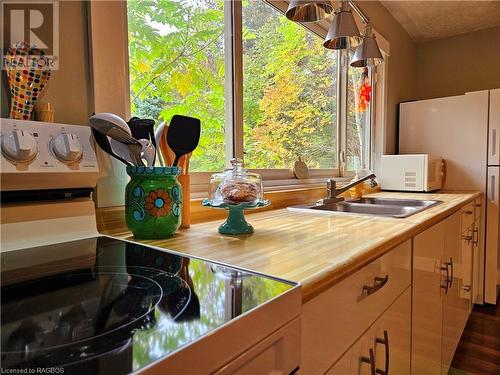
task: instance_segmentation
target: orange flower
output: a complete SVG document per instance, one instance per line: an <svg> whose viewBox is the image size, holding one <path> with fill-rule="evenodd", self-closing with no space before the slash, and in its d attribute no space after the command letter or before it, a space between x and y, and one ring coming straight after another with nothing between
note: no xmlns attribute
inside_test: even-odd
<svg viewBox="0 0 500 375"><path fill-rule="evenodd" d="M161 188L150 192L148 196L145 199L145 208L151 216L160 217L166 216L170 210L171 206L171 200L168 193L163 189Z"/></svg>

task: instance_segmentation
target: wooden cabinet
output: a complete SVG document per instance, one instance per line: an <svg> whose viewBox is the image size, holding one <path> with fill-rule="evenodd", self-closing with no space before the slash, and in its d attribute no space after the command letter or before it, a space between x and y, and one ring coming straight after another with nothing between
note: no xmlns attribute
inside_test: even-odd
<svg viewBox="0 0 500 375"><path fill-rule="evenodd" d="M480 263L481 259L483 259L481 255L481 251L483 243L483 238L484 228L481 228L482 211L483 203L482 198L477 198L474 203L474 209L475 213L474 217L473 234L472 232L473 237L472 244L473 248L472 277L472 291L471 300L473 304L479 301L480 296L482 287L482 277Z"/></svg>
<svg viewBox="0 0 500 375"><path fill-rule="evenodd" d="M406 241L389 252L310 301L303 305L302 318L302 355L301 374L324 374L340 357L363 333L411 284L411 241Z"/></svg>
<svg viewBox="0 0 500 375"><path fill-rule="evenodd" d="M415 237L413 243L413 272L412 287L413 291L412 324L412 374L420 375L447 374L457 346L471 310L472 302L473 268L473 257L472 234L474 226L474 209L472 203L459 211Z"/></svg>
<svg viewBox="0 0 500 375"><path fill-rule="evenodd" d="M471 310L472 258L471 236L473 219L472 203L463 210L456 213L445 220L445 242L443 263L446 269L447 288L444 289L443 300L443 310L442 351L442 373L447 374L457 346ZM469 227L463 228L463 222L468 223Z"/></svg>
<svg viewBox="0 0 500 375"><path fill-rule="evenodd" d="M381 374L391 374L406 375L410 374L410 332L411 326L410 322L411 310L411 290L409 287L376 321L327 372L328 375L358 375L363 374L370 375L374 373Z"/></svg>
<svg viewBox="0 0 500 375"><path fill-rule="evenodd" d="M477 276L474 270L477 266L479 227L481 218L479 200L467 205L460 210L416 236L410 241L405 242L304 305L302 315L302 360L300 374L370 375L387 373L401 375L446 375L471 310Z"/></svg>
<svg viewBox="0 0 500 375"><path fill-rule="evenodd" d="M412 292L413 296L412 319L412 374L429 375L436 375L441 374L441 340L443 311L442 302L442 296L446 286L446 279L442 269L442 259L444 254L445 232L445 222L440 222L415 237L413 243L413 269Z"/></svg>

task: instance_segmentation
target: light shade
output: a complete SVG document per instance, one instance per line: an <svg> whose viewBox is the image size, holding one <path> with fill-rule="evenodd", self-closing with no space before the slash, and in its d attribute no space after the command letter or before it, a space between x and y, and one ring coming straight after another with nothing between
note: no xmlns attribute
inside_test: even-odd
<svg viewBox="0 0 500 375"><path fill-rule="evenodd" d="M355 67L366 67L378 65L384 61L382 54L376 41L375 36L371 31L371 27L368 27L364 34L362 43L358 46L351 60L350 66Z"/></svg>
<svg viewBox="0 0 500 375"><path fill-rule="evenodd" d="M357 46L362 42L362 38L356 24L349 5L347 1L343 1L340 11L336 13L332 23L330 26L328 33L323 45L326 48L335 50L353 48Z"/></svg>
<svg viewBox="0 0 500 375"><path fill-rule="evenodd" d="M288 19L297 22L314 22L319 21L327 17L329 14L333 12L333 7L330 1L313 1L295 0L291 0L289 4L288 8L285 14Z"/></svg>

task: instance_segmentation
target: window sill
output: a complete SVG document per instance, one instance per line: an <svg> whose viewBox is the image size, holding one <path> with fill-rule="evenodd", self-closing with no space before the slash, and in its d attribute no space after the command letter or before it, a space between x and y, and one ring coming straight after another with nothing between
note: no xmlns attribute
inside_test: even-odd
<svg viewBox="0 0 500 375"><path fill-rule="evenodd" d="M265 188L264 196L271 201L271 205L267 207L255 210L248 210L246 214L278 209L296 205L314 202L324 197L326 193L326 184L313 184L286 186L276 186ZM122 232L127 232L124 216L124 206L116 206L96 209L97 220L97 224L99 232L109 234ZM195 193L191 195L190 205L191 211L191 223L193 224L216 220L221 220L227 218L227 212L202 206L201 202L207 195Z"/></svg>
<svg viewBox="0 0 500 375"><path fill-rule="evenodd" d="M305 189L309 189L322 188L326 187L326 182L330 177L341 184L341 185L350 182L353 176L341 177L321 176L323 177L317 177L306 179L297 179L293 178L279 179L263 179L264 192L275 192ZM192 178L191 189L191 199L207 198L209 187L208 182L199 183L198 181L193 182Z"/></svg>

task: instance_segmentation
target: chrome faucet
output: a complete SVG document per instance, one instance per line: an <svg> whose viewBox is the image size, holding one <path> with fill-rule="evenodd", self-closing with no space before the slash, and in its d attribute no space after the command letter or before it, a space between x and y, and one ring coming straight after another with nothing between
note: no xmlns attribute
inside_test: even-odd
<svg viewBox="0 0 500 375"><path fill-rule="evenodd" d="M317 202L320 204L327 204L339 202L345 199L337 196L344 192L365 181L370 179L370 186L373 188L377 186L376 178L375 174L372 173L346 185L345 185L340 188L336 188L336 182L332 179L327 179L327 197Z"/></svg>

